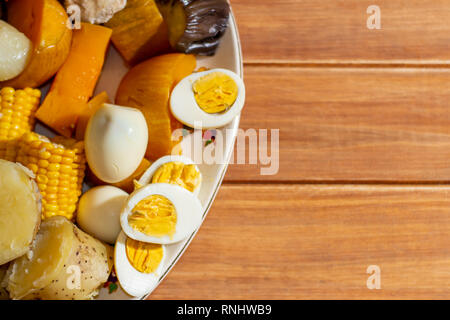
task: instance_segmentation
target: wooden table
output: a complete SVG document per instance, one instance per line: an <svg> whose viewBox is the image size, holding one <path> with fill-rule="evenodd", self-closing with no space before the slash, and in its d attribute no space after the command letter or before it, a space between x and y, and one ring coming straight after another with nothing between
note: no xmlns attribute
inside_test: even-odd
<svg viewBox="0 0 450 320"><path fill-rule="evenodd" d="M241 125L243 129L280 129L280 165L278 175L260 176L261 165L232 165L206 221L185 254L151 299L399 299L450 299L450 19L450 0L276 0L231 0L241 34L245 63L245 77L248 93ZM367 8L375 3L381 9L381 29L367 29ZM381 288L369 290L367 286L369 265L379 266Z"/></svg>

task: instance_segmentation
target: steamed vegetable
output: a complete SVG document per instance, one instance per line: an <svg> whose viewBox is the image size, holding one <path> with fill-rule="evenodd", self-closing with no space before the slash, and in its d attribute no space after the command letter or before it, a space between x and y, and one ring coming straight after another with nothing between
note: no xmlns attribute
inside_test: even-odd
<svg viewBox="0 0 450 320"><path fill-rule="evenodd" d="M131 65L138 63L150 57L168 50L170 47L168 40L168 33L167 26L164 22L162 17L154 0L128 0L126 7L115 15L106 25L113 29L112 40L114 45L126 61Z"/></svg>
<svg viewBox="0 0 450 320"><path fill-rule="evenodd" d="M70 53L66 61L57 74L51 88L42 105L38 110L36 114L37 118L56 131L60 134L66 137L71 137L75 129L78 118L84 111L87 107L88 100L92 97L98 79L102 69L112 30L106 27L85 23L81 23L81 30L74 30L72 45Z"/></svg>
<svg viewBox="0 0 450 320"><path fill-rule="evenodd" d="M8 161L0 160L0 266L25 254L28 250L33 240L39 226L41 218L41 213L40 196L36 185L30 174L22 166Z"/></svg>
<svg viewBox="0 0 450 320"><path fill-rule="evenodd" d="M24 71L14 78L5 82L0 82L0 87L10 86L15 88L38 87L42 85L54 75L65 61L69 53L72 36L72 30L67 28L66 24L68 17L62 5L56 0L16 0L12 1L8 1L8 23L27 36L33 44L33 49L31 55Z"/></svg>
<svg viewBox="0 0 450 320"><path fill-rule="evenodd" d="M29 132L34 128L34 116L40 102L41 92L37 89L26 88L25 90L15 90L10 87L5 87L0 90L0 114L2 115L0 118L0 159L11 161L16 161L18 146L18 140L24 133Z"/></svg>
<svg viewBox="0 0 450 320"><path fill-rule="evenodd" d="M57 215L64 216L69 219L73 219L78 198L81 194L85 166L84 143L62 137L56 137L51 141L45 137L35 133L30 132L23 135L20 140L17 161L25 166L36 175L36 181L42 196L42 218L45 219Z"/></svg>
<svg viewBox="0 0 450 320"><path fill-rule="evenodd" d="M29 254L16 260L9 266L6 277L8 291L12 299L41 299L50 300L89 299L96 295L100 286L107 281L112 265L112 248L86 234L64 217L53 217L43 222L35 241Z"/></svg>
<svg viewBox="0 0 450 320"><path fill-rule="evenodd" d="M172 47L180 52L207 55L213 55L218 47L221 39L227 29L230 11L229 5L227 0L156 0L161 13L169 27L169 40Z"/></svg>

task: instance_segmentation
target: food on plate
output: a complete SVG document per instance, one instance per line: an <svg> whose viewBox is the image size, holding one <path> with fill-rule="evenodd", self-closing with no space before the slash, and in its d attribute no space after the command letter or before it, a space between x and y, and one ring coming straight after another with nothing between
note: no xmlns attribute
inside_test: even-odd
<svg viewBox="0 0 450 320"><path fill-rule="evenodd" d="M89 299L96 295L100 286L107 280L112 267L112 248L106 245L85 233L64 217L57 216L45 220L42 224L31 249L30 253L16 260L9 266L6 277L8 291L12 299L41 299L50 300Z"/></svg>
<svg viewBox="0 0 450 320"><path fill-rule="evenodd" d="M116 187L110 186L99 186L89 190L81 196L79 203L77 214L77 223L82 230L102 241L109 243L114 244L121 230L120 221L120 212L128 196L128 193Z"/></svg>
<svg viewBox="0 0 450 320"><path fill-rule="evenodd" d="M6 273L8 266L7 264L3 265L0 265L0 300L7 300L9 299L9 295L5 288L4 287L3 280L6 274Z"/></svg>
<svg viewBox="0 0 450 320"><path fill-rule="evenodd" d="M15 90L10 87L5 87L0 90L0 159L4 159L10 161L15 161L17 156L18 140L25 132L29 132L33 129L35 120L34 114L39 104L41 93L38 89L27 88L23 90Z"/></svg>
<svg viewBox="0 0 450 320"><path fill-rule="evenodd" d="M81 16L81 20L93 24L100 24L108 22L113 16L117 12L118 12L124 8L128 0L65 0L65 5L67 9L73 5L77 5L80 9Z"/></svg>
<svg viewBox="0 0 450 320"><path fill-rule="evenodd" d="M177 185L162 183L152 183L137 189L131 194L122 210L120 220L122 228L126 235L131 238L139 241L151 243L164 244L176 243L188 237L193 231L197 229L201 222L203 211L201 203L193 193Z"/></svg>
<svg viewBox="0 0 450 320"><path fill-rule="evenodd" d="M205 55L213 55L216 51L225 32L228 26L230 10L227 0L156 0L161 13L169 27L169 40L172 47L181 52Z"/></svg>
<svg viewBox="0 0 450 320"><path fill-rule="evenodd" d="M25 68L31 55L32 49L32 43L26 36L15 28L4 21L0 20L0 42L2 45L0 48L0 81L9 80L19 75Z"/></svg>
<svg viewBox="0 0 450 320"><path fill-rule="evenodd" d="M179 142L172 138L172 134L175 129L182 128L182 124L175 120L169 109L169 99L172 88L183 78L190 74L194 71L196 64L195 56L182 54L167 54L150 59L132 68L125 76L122 80L116 94L116 103L140 109L143 113L147 122L148 130L148 147L146 153L146 158L150 160L155 160L161 157L172 153L172 148Z"/></svg>
<svg viewBox="0 0 450 320"><path fill-rule="evenodd" d="M36 133L30 133L23 134L19 142L19 148L16 162L17 161L32 171L36 176L36 181L42 196L42 220L56 215L60 215L73 220L78 199L81 194L85 168L84 143L62 137L56 137L51 140Z"/></svg>
<svg viewBox="0 0 450 320"><path fill-rule="evenodd" d="M77 140L84 140L85 133L89 119L103 104L109 102L108 96L106 92L101 92L101 93L92 98L88 103L85 110L80 113L77 123L76 129L75 136Z"/></svg>
<svg viewBox="0 0 450 320"><path fill-rule="evenodd" d="M111 34L111 29L101 26L85 23L81 23L81 29L74 30L72 44L69 56L57 74L47 95L42 105L38 110L36 114L38 119L60 134L66 137L71 137L76 125L79 116L82 115L87 107L87 103L93 94L98 79L102 70L105 58L105 54L108 47Z"/></svg>
<svg viewBox="0 0 450 320"><path fill-rule="evenodd" d="M129 193L133 192L135 188L135 180L138 180L150 166L152 163L145 158L143 158L139 166L134 173L127 178L119 182L110 184L111 185L121 189ZM88 170L87 174L89 181L96 185L103 185L108 184L97 177L93 174L91 170Z"/></svg>
<svg viewBox="0 0 450 320"><path fill-rule="evenodd" d="M86 155L89 167L98 178L108 183L114 183L119 182L127 178L135 172L144 157L146 151L148 139L148 131L146 121L142 112L137 109L108 104L104 104L90 119L86 130L85 140L86 146Z"/></svg>
<svg viewBox="0 0 450 320"><path fill-rule="evenodd" d="M164 22L154 0L128 0L126 8L118 13L105 25L113 29L112 40L114 45L126 61L132 65L140 62L156 54L161 53L170 49L167 26Z"/></svg>
<svg viewBox="0 0 450 320"><path fill-rule="evenodd" d="M114 258L115 270L120 284L126 293L132 296L139 297L146 295L156 287L162 274L166 253L166 249L165 245L140 242L127 237L124 232L121 232L116 242Z"/></svg>
<svg viewBox="0 0 450 320"><path fill-rule="evenodd" d="M245 97L245 86L241 78L232 71L224 69L214 69L195 73L188 76L179 82L173 90L170 99L170 108L174 117L181 122L188 126L199 129L218 128L230 123L241 111L244 105Z"/></svg>
<svg viewBox="0 0 450 320"><path fill-rule="evenodd" d="M184 188L198 196L201 187L202 177L201 172L191 159L181 156L164 156L153 163L150 167L141 177L138 182L138 185L144 186L150 183L165 183L174 184Z"/></svg>
<svg viewBox="0 0 450 320"><path fill-rule="evenodd" d="M66 27L68 17L62 5L56 0L15 0L13 1L8 1L8 22L30 39L33 45L33 50L24 71L14 78L5 82L0 83L0 87L8 86L16 88L21 88L30 87L37 88L54 76L66 59L69 53L72 37L72 30Z"/></svg>
<svg viewBox="0 0 450 320"><path fill-rule="evenodd" d="M0 266L23 255L28 251L38 229L41 219L41 208L39 192L30 172L18 164L0 159Z"/></svg>

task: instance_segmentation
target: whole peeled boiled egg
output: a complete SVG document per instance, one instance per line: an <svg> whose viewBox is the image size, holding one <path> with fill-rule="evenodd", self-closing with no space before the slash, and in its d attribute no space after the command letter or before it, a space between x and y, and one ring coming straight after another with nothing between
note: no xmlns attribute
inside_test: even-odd
<svg viewBox="0 0 450 320"><path fill-rule="evenodd" d="M166 250L165 245L148 243L137 241L127 237L125 233L121 232L117 239L114 252L114 262L116 274L120 284L123 290L130 295L136 297L141 297L151 292L157 285L162 273L166 255Z"/></svg>
<svg viewBox="0 0 450 320"><path fill-rule="evenodd" d="M128 193L114 186L98 186L90 189L81 196L78 206L77 217L77 222L81 229L91 235L98 239L111 244L115 243L118 236L121 230L120 219L120 215L122 208L128 197Z"/></svg>
<svg viewBox="0 0 450 320"><path fill-rule="evenodd" d="M198 129L218 128L224 126L232 121L241 111L244 105L245 99L245 85L239 75L227 69L210 69L212 70L194 73L181 80L176 86L172 92L170 100L170 105L171 111L175 118L187 126Z"/></svg>
<svg viewBox="0 0 450 320"><path fill-rule="evenodd" d="M109 183L117 183L127 178L134 173L140 164L145 154L148 140L148 131L146 121L142 112L137 109L108 104L105 104L93 114L88 123L85 135L85 141L86 157L90 168L97 177L103 181Z"/></svg>
<svg viewBox="0 0 450 320"><path fill-rule="evenodd" d="M134 191L129 197L121 212L120 221L123 230L127 236L135 240L149 243L164 244L176 243L185 239L199 227L202 219L203 211L202 205L196 196L191 192L177 185L162 183L153 183L141 187Z"/></svg>
<svg viewBox="0 0 450 320"><path fill-rule="evenodd" d="M202 175L197 165L188 157L171 155L162 157L155 161L144 173L138 181L138 185L143 186L152 183L167 183L177 185L197 195L198 195L201 187L202 179Z"/></svg>

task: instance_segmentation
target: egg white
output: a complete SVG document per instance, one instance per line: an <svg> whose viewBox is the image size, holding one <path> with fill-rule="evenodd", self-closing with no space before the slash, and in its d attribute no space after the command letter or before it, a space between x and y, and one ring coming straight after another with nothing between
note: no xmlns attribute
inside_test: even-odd
<svg viewBox="0 0 450 320"><path fill-rule="evenodd" d="M162 260L154 273L143 273L135 269L131 264L128 259L126 251L126 243L127 237L125 233L121 232L117 239L114 252L114 260L116 275L123 290L128 294L135 297L141 297L151 292L156 287L161 276L162 276L163 268L166 256L166 247L162 245L163 253Z"/></svg>
<svg viewBox="0 0 450 320"><path fill-rule="evenodd" d="M158 244L169 244L178 242L185 239L200 226L202 218L203 210L201 203L195 195L189 191L179 186L165 183L154 183L145 186L134 191L129 197L121 212L120 221L122 229L128 237L139 241ZM174 205L177 216L176 229L174 235L171 237L167 235L160 237L150 236L132 228L128 222L128 218L132 213L132 211L137 204L151 195L160 195L166 197Z"/></svg>
<svg viewBox="0 0 450 320"><path fill-rule="evenodd" d="M202 177L201 173L197 165L189 158L182 156L171 155L165 156L160 158L151 165L144 173L139 180L138 183L143 186L151 183L153 176L158 169L163 165L167 163L174 162L181 162L187 165L195 165L197 170L200 174L200 183L194 191L193 190L194 195L198 196L200 189L201 189Z"/></svg>
<svg viewBox="0 0 450 320"><path fill-rule="evenodd" d="M172 114L177 120L190 127L197 129L209 129L223 127L232 121L241 111L244 105L245 99L245 86L243 81L240 76L230 70L217 68L202 72L194 73L186 77L177 84L173 90L170 99L170 106ZM236 83L238 87L238 94L235 102L228 110L222 113L210 114L202 110L198 105L195 99L194 92L192 86L195 81L208 74L216 72L221 72L231 77Z"/></svg>

